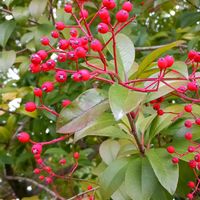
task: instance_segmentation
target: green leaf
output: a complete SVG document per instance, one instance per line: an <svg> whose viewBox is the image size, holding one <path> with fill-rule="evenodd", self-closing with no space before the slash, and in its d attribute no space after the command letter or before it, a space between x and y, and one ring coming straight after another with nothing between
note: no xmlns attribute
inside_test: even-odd
<svg viewBox="0 0 200 200"><path fill-rule="evenodd" d="M125 186L127 194L131 197L132 200L149 200L152 195L153 194L158 182L156 177L151 166L149 162L146 158L136 158L129 162L125 177Z"/></svg>
<svg viewBox="0 0 200 200"><path fill-rule="evenodd" d="M12 13L14 17L17 22L26 22L27 19L29 15L29 12L27 8L25 7L15 7L12 12Z"/></svg>
<svg viewBox="0 0 200 200"><path fill-rule="evenodd" d="M41 0L43 1L39 0L32 0L29 6L29 11L32 16L37 19L41 16L43 12L44 12L47 5L48 0Z"/></svg>
<svg viewBox="0 0 200 200"><path fill-rule="evenodd" d="M67 152L61 148L55 148L57 147L53 148L50 148L45 151L45 154L55 154L61 156L61 155L65 155L66 157L67 153Z"/></svg>
<svg viewBox="0 0 200 200"><path fill-rule="evenodd" d="M4 72L3 73L7 72L7 70L11 67L12 67L15 62L16 58L16 52L14 51L3 51L1 52L0 53L0 72Z"/></svg>
<svg viewBox="0 0 200 200"><path fill-rule="evenodd" d="M6 127L0 126L0 132L1 142L5 142L9 140L8 139L10 138L11 133L10 132Z"/></svg>
<svg viewBox="0 0 200 200"><path fill-rule="evenodd" d="M170 70L174 70L178 72L185 77L188 78L188 66L184 63L186 62L178 61L176 63L175 61L173 65L170 69Z"/></svg>
<svg viewBox="0 0 200 200"><path fill-rule="evenodd" d="M7 42L14 30L16 26L16 24L14 20L9 20L11 21L6 21L1 24L0 25L0 45L4 48L6 46Z"/></svg>
<svg viewBox="0 0 200 200"><path fill-rule="evenodd" d="M81 94L69 107L63 109L60 114L57 121L57 132L60 133L72 133L78 131L79 131L84 128L90 123L93 121L103 113L109 108L108 102L106 98L107 98L105 94L102 90L96 89L90 89Z"/></svg>
<svg viewBox="0 0 200 200"><path fill-rule="evenodd" d="M113 161L116 160L118 154L120 149L120 145L119 142L118 142L114 140L107 140L105 141L101 144L99 149L99 153L103 161L108 165Z"/></svg>
<svg viewBox="0 0 200 200"><path fill-rule="evenodd" d="M117 192L116 190L115 192L112 196L112 199L115 200L132 200L130 198L126 193L126 188L124 183L118 188Z"/></svg>
<svg viewBox="0 0 200 200"><path fill-rule="evenodd" d="M178 165L173 165L171 162L171 156L167 154L166 149L151 149L146 154L149 161L150 162L154 172L158 179L160 183L171 195L175 193L177 187L179 174L179 170Z"/></svg>
<svg viewBox="0 0 200 200"><path fill-rule="evenodd" d="M173 48L184 43L184 41L180 40L175 42L174 42L167 45L165 45L165 46L155 50L149 54L145 58L141 63L139 67L137 74L136 72L137 76L135 77L139 77L142 72L148 69L150 64L158 58L164 53Z"/></svg>
<svg viewBox="0 0 200 200"><path fill-rule="evenodd" d="M116 120L119 120L125 115L136 108L142 102L146 96L146 95L147 94L143 93L132 91L117 84L115 84L111 86L109 90L109 101L111 108L112 111Z"/></svg>
<svg viewBox="0 0 200 200"><path fill-rule="evenodd" d="M112 162L100 176L99 178L100 188L101 193L104 198L102 199L109 199L109 198L121 185L124 180L126 170L128 162L128 159L119 159L121 160L116 160Z"/></svg>

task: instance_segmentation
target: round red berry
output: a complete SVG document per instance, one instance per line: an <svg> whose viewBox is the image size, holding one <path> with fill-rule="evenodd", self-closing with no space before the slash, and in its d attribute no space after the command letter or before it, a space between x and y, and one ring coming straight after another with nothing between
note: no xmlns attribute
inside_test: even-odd
<svg viewBox="0 0 200 200"><path fill-rule="evenodd" d="M114 0L103 0L102 4L103 2L103 6L104 6L108 9L110 10L115 8L116 6L116 4Z"/></svg>
<svg viewBox="0 0 200 200"><path fill-rule="evenodd" d="M193 146L189 146L188 148L188 152L192 153L193 152L195 151L195 147Z"/></svg>
<svg viewBox="0 0 200 200"><path fill-rule="evenodd" d="M200 61L200 52L196 52L196 54L194 58L194 61L199 63Z"/></svg>
<svg viewBox="0 0 200 200"><path fill-rule="evenodd" d="M117 21L121 23L126 22L127 21L129 17L129 13L125 10L121 10L117 12L116 17Z"/></svg>
<svg viewBox="0 0 200 200"><path fill-rule="evenodd" d="M188 58L191 60L193 60L194 59L196 55L196 51L192 50L190 50L188 54Z"/></svg>
<svg viewBox="0 0 200 200"><path fill-rule="evenodd" d="M65 24L62 22L56 22L55 27L56 29L61 31L65 29Z"/></svg>
<svg viewBox="0 0 200 200"><path fill-rule="evenodd" d="M44 50L39 50L37 53L37 55L39 55L42 61L43 60L44 60L48 57L48 53Z"/></svg>
<svg viewBox="0 0 200 200"><path fill-rule="evenodd" d="M81 80L84 81L88 81L90 78L90 72L88 70L84 69L82 70L80 70L79 73L81 77Z"/></svg>
<svg viewBox="0 0 200 200"><path fill-rule="evenodd" d="M87 189L90 190L92 190L94 188L90 185L88 185Z"/></svg>
<svg viewBox="0 0 200 200"><path fill-rule="evenodd" d="M65 62L67 59L67 54L65 53L59 53L57 59L59 62Z"/></svg>
<svg viewBox="0 0 200 200"><path fill-rule="evenodd" d="M88 16L89 15L87 10L83 9L82 10L79 14L80 17L86 19Z"/></svg>
<svg viewBox="0 0 200 200"><path fill-rule="evenodd" d="M188 163L190 168L196 168L197 162L194 160L190 160L189 163Z"/></svg>
<svg viewBox="0 0 200 200"><path fill-rule="evenodd" d="M42 95L42 90L39 88L35 88L34 91L34 95L38 97L41 97Z"/></svg>
<svg viewBox="0 0 200 200"><path fill-rule="evenodd" d="M39 73L41 70L41 66L37 64L37 65L32 63L29 65L29 69L31 73Z"/></svg>
<svg viewBox="0 0 200 200"><path fill-rule="evenodd" d="M190 188L194 188L195 187L195 183L193 181L189 181L188 184L189 189Z"/></svg>
<svg viewBox="0 0 200 200"><path fill-rule="evenodd" d="M82 47L78 47L75 49L75 53L78 58L85 58L86 56L86 50Z"/></svg>
<svg viewBox="0 0 200 200"><path fill-rule="evenodd" d="M62 106L65 107L66 107L71 104L71 101L67 99L62 101Z"/></svg>
<svg viewBox="0 0 200 200"><path fill-rule="evenodd" d="M192 121L188 120L186 120L184 124L186 128L191 128L192 126Z"/></svg>
<svg viewBox="0 0 200 200"><path fill-rule="evenodd" d="M192 104L189 104L185 106L184 109L186 112L192 112Z"/></svg>
<svg viewBox="0 0 200 200"><path fill-rule="evenodd" d="M58 44L59 48L63 50L69 49L68 48L70 44L68 40L62 39L58 42Z"/></svg>
<svg viewBox="0 0 200 200"><path fill-rule="evenodd" d="M46 176L45 181L47 184L51 184L53 181L51 177L47 177Z"/></svg>
<svg viewBox="0 0 200 200"><path fill-rule="evenodd" d="M185 133L185 139L187 140L191 140L192 138L192 134L190 132L186 132L188 133Z"/></svg>
<svg viewBox="0 0 200 200"><path fill-rule="evenodd" d="M129 1L125 2L124 1L122 8L122 9L128 11L126 12L131 12L131 11L133 8L133 4Z"/></svg>
<svg viewBox="0 0 200 200"><path fill-rule="evenodd" d="M81 75L77 72L72 75L72 79L76 82L80 82L81 80Z"/></svg>
<svg viewBox="0 0 200 200"><path fill-rule="evenodd" d="M70 31L70 35L73 37L77 37L78 33L79 32L75 29L71 29Z"/></svg>
<svg viewBox="0 0 200 200"><path fill-rule="evenodd" d="M165 58L159 58L157 64L160 70L166 69L168 64Z"/></svg>
<svg viewBox="0 0 200 200"><path fill-rule="evenodd" d="M174 164L178 164L179 162L179 158L175 157L172 158L172 163Z"/></svg>
<svg viewBox="0 0 200 200"><path fill-rule="evenodd" d="M25 105L25 110L28 112L32 112L36 110L36 108L37 108L35 103L33 102L27 102Z"/></svg>
<svg viewBox="0 0 200 200"><path fill-rule="evenodd" d="M39 178L41 181L44 180L45 177L42 175L40 176L39 177Z"/></svg>
<svg viewBox="0 0 200 200"><path fill-rule="evenodd" d="M47 46L51 43L50 42L48 37L42 37L41 40L41 44L45 46Z"/></svg>
<svg viewBox="0 0 200 200"><path fill-rule="evenodd" d="M160 109L158 111L157 109L157 113L160 117L161 116L164 114L164 111Z"/></svg>
<svg viewBox="0 0 200 200"><path fill-rule="evenodd" d="M64 8L65 12L67 13L71 13L72 11L72 5L70 4L66 4Z"/></svg>
<svg viewBox="0 0 200 200"><path fill-rule="evenodd" d="M197 118L195 121L196 124L199 125L200 125L200 118Z"/></svg>
<svg viewBox="0 0 200 200"><path fill-rule="evenodd" d="M41 154L42 150L42 145L40 144L34 144L32 147L32 153L35 154ZM39 160L39 159L38 158L38 160Z"/></svg>
<svg viewBox="0 0 200 200"><path fill-rule="evenodd" d="M92 41L91 44L91 48L93 51L98 52L102 50L102 45L100 41L96 39Z"/></svg>
<svg viewBox="0 0 200 200"><path fill-rule="evenodd" d="M67 73L64 71L57 71L55 77L56 81L59 82L65 82L67 79Z"/></svg>
<svg viewBox="0 0 200 200"><path fill-rule="evenodd" d="M48 69L49 70L54 69L56 65L56 62L54 60L50 59L45 62L47 63L45 63Z"/></svg>
<svg viewBox="0 0 200 200"><path fill-rule="evenodd" d="M66 159L61 159L59 162L59 164L63 165L66 164Z"/></svg>
<svg viewBox="0 0 200 200"><path fill-rule="evenodd" d="M49 173L52 171L51 167L47 166L46 167L45 165L44 170Z"/></svg>
<svg viewBox="0 0 200 200"><path fill-rule="evenodd" d="M200 162L200 154L196 154L194 157L194 159L196 162Z"/></svg>
<svg viewBox="0 0 200 200"><path fill-rule="evenodd" d="M37 168L35 169L34 170L35 175L36 174L40 174L41 170Z"/></svg>
<svg viewBox="0 0 200 200"><path fill-rule="evenodd" d="M75 152L73 155L74 159L79 159L80 156L78 152Z"/></svg>
<svg viewBox="0 0 200 200"><path fill-rule="evenodd" d="M60 35L58 31L55 30L51 32L51 36L54 38L59 38Z"/></svg>
<svg viewBox="0 0 200 200"><path fill-rule="evenodd" d="M104 34L106 34L107 33L109 29L107 24L105 23L102 23L98 24L98 25L97 29L99 33Z"/></svg>
<svg viewBox="0 0 200 200"><path fill-rule="evenodd" d="M98 12L100 13L98 13L101 20L105 20L110 17L109 11L105 8L102 9Z"/></svg>
<svg viewBox="0 0 200 200"><path fill-rule="evenodd" d="M53 91L54 87L54 84L51 82L46 82L41 86L43 87L41 87L43 91L48 92L46 93Z"/></svg>
<svg viewBox="0 0 200 200"><path fill-rule="evenodd" d="M165 58L165 59L167 63L167 68L171 67L174 63L174 58L171 56L167 55Z"/></svg>
<svg viewBox="0 0 200 200"><path fill-rule="evenodd" d="M188 193L187 196L188 199L191 200L192 200L194 196L193 195L192 193Z"/></svg>
<svg viewBox="0 0 200 200"><path fill-rule="evenodd" d="M168 154L169 153L171 154L175 152L175 148L172 146L171 146L167 147Z"/></svg>
<svg viewBox="0 0 200 200"><path fill-rule="evenodd" d="M24 143L26 143L30 141L30 135L28 133L24 132L19 132L21 133L17 134L17 140L18 138L19 142Z"/></svg>
<svg viewBox="0 0 200 200"><path fill-rule="evenodd" d="M40 64L42 59L41 58L38 54L33 54L31 57L31 63L35 64L36 65Z"/></svg>
<svg viewBox="0 0 200 200"><path fill-rule="evenodd" d="M160 109L160 105L161 104L157 103L153 105L153 109L155 110L159 110Z"/></svg>
<svg viewBox="0 0 200 200"><path fill-rule="evenodd" d="M198 90L198 86L196 82L194 80L193 82L189 82L187 85L187 89L191 91L197 91Z"/></svg>

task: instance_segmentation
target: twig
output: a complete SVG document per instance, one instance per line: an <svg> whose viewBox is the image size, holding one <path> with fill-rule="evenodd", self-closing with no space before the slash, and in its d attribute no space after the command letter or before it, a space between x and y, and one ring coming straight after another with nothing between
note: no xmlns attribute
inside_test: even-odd
<svg viewBox="0 0 200 200"><path fill-rule="evenodd" d="M166 45L160 45L145 47L135 47L135 50L138 51L149 51L157 49L163 47L167 46L169 44L164 44ZM189 48L188 47L187 45L177 45L177 47L185 48Z"/></svg>
<svg viewBox="0 0 200 200"><path fill-rule="evenodd" d="M53 25L55 25L55 20L53 12L53 0L49 0L50 11L50 15L52 19Z"/></svg>
<svg viewBox="0 0 200 200"><path fill-rule="evenodd" d="M28 178L16 176L6 176L4 177L8 180L12 180L25 181L30 183L38 187L39 188L43 189L44 190L49 194L56 199L63 200L64 200L66 199L62 197L57 194L45 186L39 183L34 180Z"/></svg>
<svg viewBox="0 0 200 200"><path fill-rule="evenodd" d="M191 5L197 9L199 9L199 7L198 7L188 0L185 1L187 2Z"/></svg>

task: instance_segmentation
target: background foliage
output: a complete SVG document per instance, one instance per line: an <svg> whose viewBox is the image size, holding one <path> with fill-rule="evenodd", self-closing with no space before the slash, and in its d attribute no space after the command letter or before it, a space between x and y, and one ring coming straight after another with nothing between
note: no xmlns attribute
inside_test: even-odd
<svg viewBox="0 0 200 200"><path fill-rule="evenodd" d="M17 0L3 0L0 4L0 102L0 167L1 171L0 198L7 199L17 197L21 198L35 195L41 199L48 198L48 193L42 191L29 182L19 182L15 180L8 180L6 176L22 176L37 180L33 175L32 171L36 166L29 145L21 145L15 139L16 133L22 130L29 132L35 141L41 141L50 140L58 136L56 132L56 119L44 111L28 113L24 110L23 103L34 99L32 91L33 87L39 85L48 79L47 75L40 76L30 74L28 70L30 54L42 48L40 44L40 38L45 35L49 35L53 27L54 21L63 21L67 24L73 23L68 15L63 12L64 1L50 0L29 0L25 1ZM116 85L110 91L111 98L118 99L118 106L114 100L110 108L116 110L115 120L109 111L94 122L93 126L77 131L74 137L75 145L73 139L54 145L44 152L46 161L50 163L56 171L68 171L73 162L72 155L74 151L81 151L80 167L75 175L80 179L87 179L96 180L96 176L106 168L104 174L100 179L100 183L104 184L105 195L104 200L112 196L113 200L128 200L129 196L123 196L123 188L129 185L136 185L141 187L134 190L128 189L127 192L130 197L143 200L148 198L154 190L151 186L156 185L158 194L152 196L152 200L163 199L172 199L169 193L173 193L173 184L178 180L176 172L171 171L167 163L164 166L162 160L158 161L157 155L163 155L163 149L157 149L150 151L145 159L136 159L131 162L114 159L128 152L132 154L136 153L135 147L130 145L129 137L125 133L123 123L116 124L116 119L122 119L117 114L124 101L114 92L124 93L127 98L131 96ZM135 0L133 13L137 14L137 20L122 31L133 41L136 51L133 71L137 68L138 64L143 65L143 69L159 56L154 55L143 59L159 45L168 44L175 41L184 40L185 44L181 42L178 48L169 47L167 53L173 55L178 61L185 61L186 53L189 49L199 49L200 45L199 37L200 27L200 2L196 0L181 1L169 0L150 0L144 1L144 6L140 0ZM56 105L59 111L62 98L73 100L90 87L108 90L107 86L98 82L91 81L85 85L69 81L65 87L46 96L45 101L51 106ZM173 125L161 121L156 123L153 115L148 118L141 115L137 122L139 128L139 123L145 119L145 126L141 133L148 129L153 144L159 147L155 136L159 134L171 139L173 132L178 130L180 121ZM68 197L86 189L88 183L73 181L62 184L57 180L58 189L60 193ZM186 168L185 163L181 161L182 169L179 176L184 175L175 194L177 199L182 199L187 191L185 185L193 174L185 173ZM100 1L95 1L87 4L87 9L94 13ZM67 157L67 167L59 167L58 160L63 157ZM148 69L132 76L145 77L152 73ZM135 108L129 102L124 109L124 113ZM179 138L173 138L175 145L181 150L183 143L178 145ZM111 170L118 179L108 178ZM116 188L110 188L111 184L114 187L120 186L120 190L113 194ZM159 49L159 54L166 53L166 46L164 50ZM155 180L156 184L151 185L147 180ZM84 137L87 135L98 135L103 137ZM163 174L160 174L158 167L163 167ZM160 178L159 182L154 178L154 173ZM126 179L125 184L120 185L125 175ZM139 173L145 173L142 177L145 181L140 179ZM151 169L146 166L155 166L152 174ZM108 139L107 136L116 138L120 140ZM117 6L121 4L121 0L117 0ZM96 32L96 24L92 28ZM158 190L164 186L166 190ZM66 38L70 34L65 32ZM156 98L149 96L149 100ZM96 194L100 200L100 193ZM165 147L165 142L160 146ZM32 185L32 191L28 189ZM133 176L138 178L129 179ZM141 182L146 184L141 186ZM51 17L54 12L54 18ZM109 153L113 149L113 153Z"/></svg>

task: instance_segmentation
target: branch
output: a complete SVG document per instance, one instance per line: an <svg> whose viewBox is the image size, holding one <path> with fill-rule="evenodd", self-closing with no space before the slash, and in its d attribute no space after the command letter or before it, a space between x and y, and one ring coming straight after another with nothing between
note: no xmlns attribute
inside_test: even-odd
<svg viewBox="0 0 200 200"><path fill-rule="evenodd" d="M57 194L45 186L31 179L23 177L15 176L8 176L4 177L8 180L11 180L24 181L32 184L39 188L43 189L44 190L53 197L60 200L64 200L66 199L62 197Z"/></svg>
<svg viewBox="0 0 200 200"><path fill-rule="evenodd" d="M185 1L187 2L191 5L197 9L199 9L199 7L198 7L188 0Z"/></svg>
<svg viewBox="0 0 200 200"><path fill-rule="evenodd" d="M164 44L166 45L160 45L145 47L135 47L135 50L138 51L148 51L155 50L159 48L167 46L169 44ZM185 49L189 46L185 45L179 45L176 47L185 48Z"/></svg>

